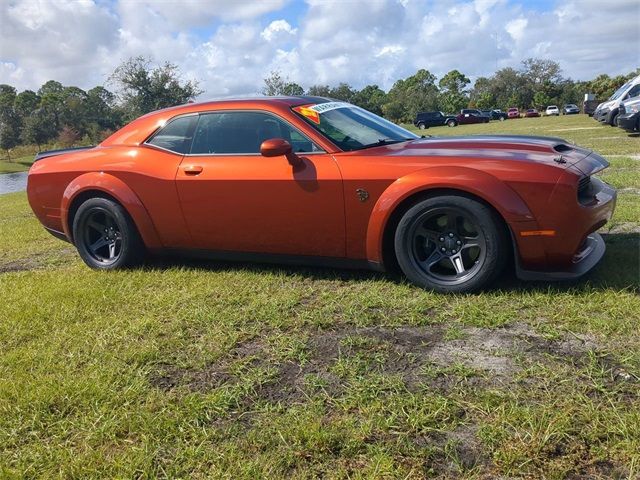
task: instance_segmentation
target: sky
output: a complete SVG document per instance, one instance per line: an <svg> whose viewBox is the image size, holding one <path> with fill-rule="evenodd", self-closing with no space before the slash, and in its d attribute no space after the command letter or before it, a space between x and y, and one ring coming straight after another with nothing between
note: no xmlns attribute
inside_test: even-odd
<svg viewBox="0 0 640 480"><path fill-rule="evenodd" d="M357 88L373 83L388 91L395 81L425 68L439 77L455 68L473 79L490 75L501 67L518 67L528 56L558 60L566 77L585 81L605 72L610 75L625 74L640 67L640 0L229 0L0 0L0 83L9 83L19 90L36 88L50 79L85 89L104 84L117 66L132 56L144 55L158 64L168 61L178 66L185 80L197 80L204 91L200 98L251 95L261 92L264 78L274 71L306 88L315 84L335 85L344 81Z"/></svg>

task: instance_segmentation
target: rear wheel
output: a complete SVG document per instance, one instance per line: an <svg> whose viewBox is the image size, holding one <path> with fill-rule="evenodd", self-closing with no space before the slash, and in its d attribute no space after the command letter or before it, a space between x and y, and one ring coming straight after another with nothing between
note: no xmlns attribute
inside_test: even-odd
<svg viewBox="0 0 640 480"><path fill-rule="evenodd" d="M132 220L122 206L111 200L104 198L92 198L81 204L76 213L73 222L73 233L74 243L83 261L90 267L96 269L107 270L130 267L141 263L144 257L144 245Z"/></svg>
<svg viewBox="0 0 640 480"><path fill-rule="evenodd" d="M508 255L507 240L496 214L485 205L465 197L455 196L439 196L422 201L411 208L401 218L395 233L394 245L399 266L410 281L424 288L445 293L459 293L475 291L485 286L499 275L504 268Z"/></svg>

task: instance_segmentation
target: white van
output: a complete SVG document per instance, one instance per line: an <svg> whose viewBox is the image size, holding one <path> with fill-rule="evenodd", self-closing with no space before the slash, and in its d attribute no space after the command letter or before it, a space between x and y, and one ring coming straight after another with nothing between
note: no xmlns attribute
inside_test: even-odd
<svg viewBox="0 0 640 480"><path fill-rule="evenodd" d="M593 114L593 118L601 122L614 126L616 125L616 117L618 116L620 104L629 99L640 95L640 74L634 78L630 80L617 90L611 96L607 101L600 103Z"/></svg>

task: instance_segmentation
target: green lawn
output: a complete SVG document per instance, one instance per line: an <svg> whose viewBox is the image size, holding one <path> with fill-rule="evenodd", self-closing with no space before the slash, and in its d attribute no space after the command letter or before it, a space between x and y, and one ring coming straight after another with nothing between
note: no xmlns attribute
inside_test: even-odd
<svg viewBox="0 0 640 480"><path fill-rule="evenodd" d="M640 464L640 139L582 116L532 119L426 130L427 134L527 133L560 136L598 150L612 162L604 177L621 190L615 218L605 229L608 251L602 263L583 281L571 284L523 284L507 274L496 288L482 294L447 296L423 291L394 276L363 272L250 265L157 261L144 269L111 273L90 271L80 262L72 247L46 234L29 211L24 192L0 197L0 478L427 478L639 478Z"/></svg>

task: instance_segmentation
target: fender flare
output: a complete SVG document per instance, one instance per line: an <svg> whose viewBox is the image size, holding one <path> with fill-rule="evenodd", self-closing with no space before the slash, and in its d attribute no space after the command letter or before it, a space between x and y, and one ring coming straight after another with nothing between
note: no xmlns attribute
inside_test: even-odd
<svg viewBox="0 0 640 480"><path fill-rule="evenodd" d="M61 204L61 218L65 235L72 240L73 236L68 219L69 209L75 199L84 192L94 190L103 192L114 198L122 205L132 218L139 232L146 247L153 249L161 248L162 244L149 214L140 200L133 190L120 179L110 174L102 172L90 172L79 176L69 183L63 194Z"/></svg>
<svg viewBox="0 0 640 480"><path fill-rule="evenodd" d="M390 185L386 189L378 199L371 213L367 229L366 246L367 259L371 262L383 263L383 244L384 234L391 216L403 201L414 195L438 189L448 189L461 191L478 197L493 207L503 218L508 226L513 222L535 222L535 218L525 203L515 191L503 182L488 173L471 168L454 166L450 167L431 167L414 172L398 179Z"/></svg>

